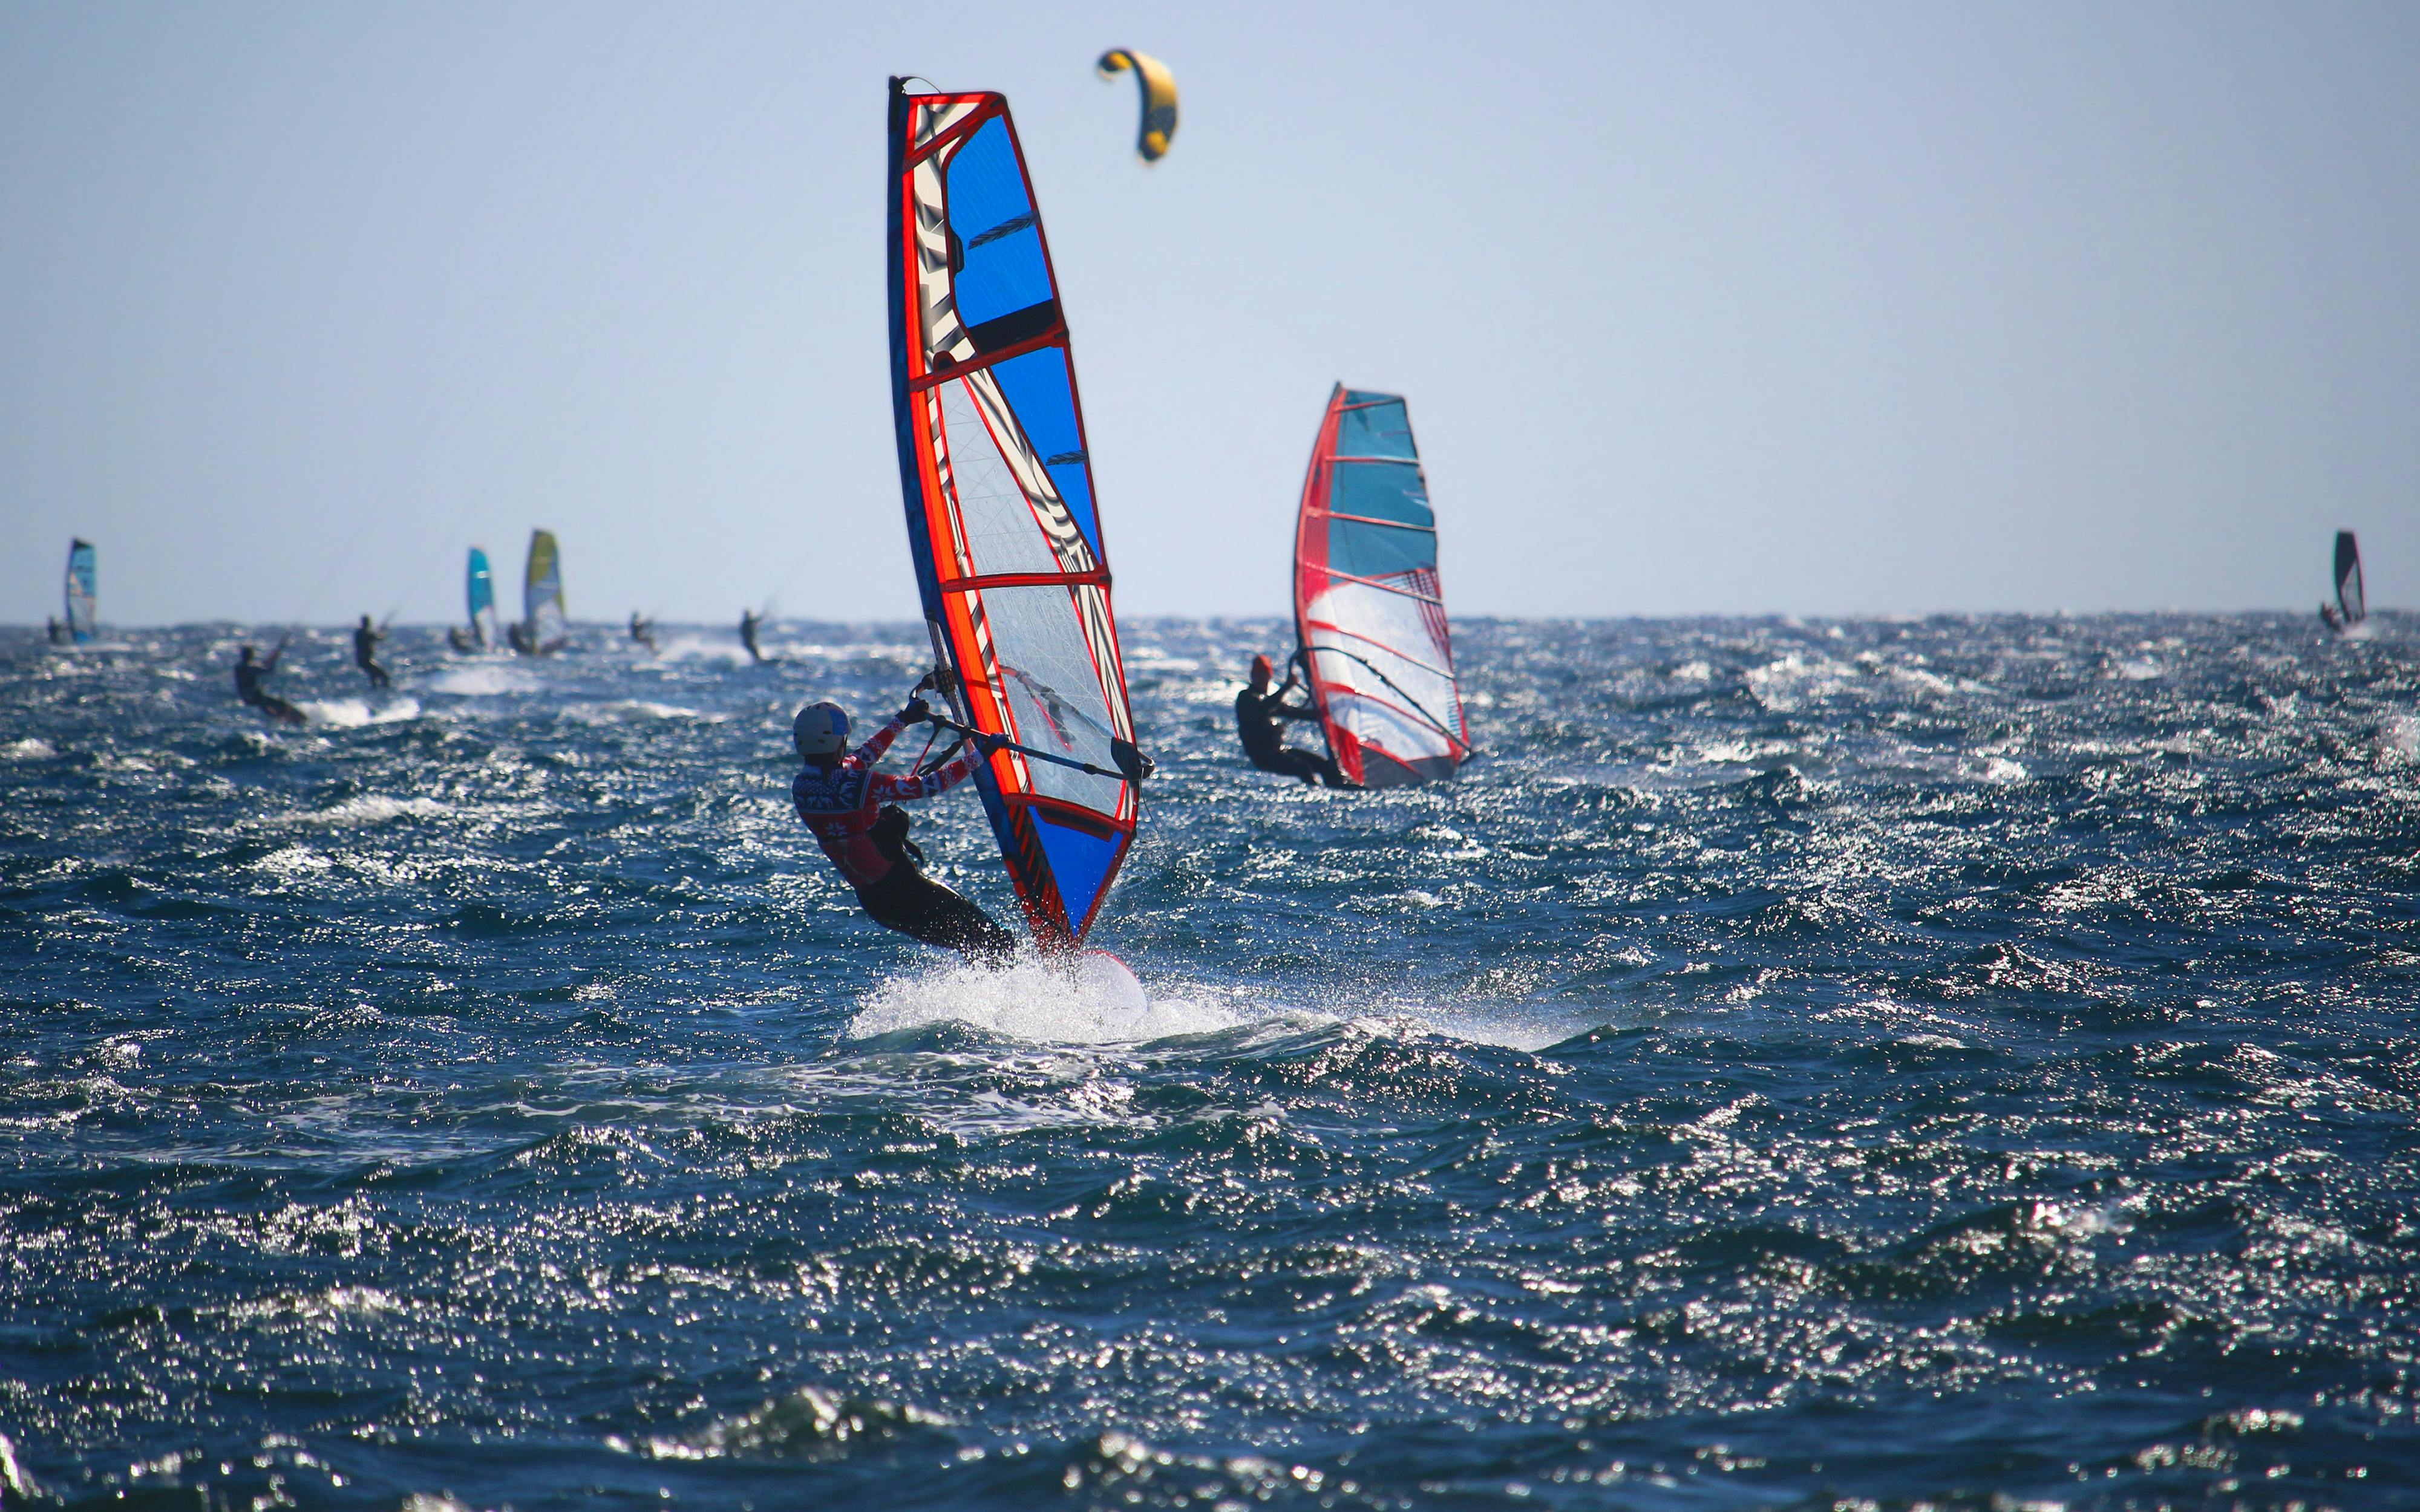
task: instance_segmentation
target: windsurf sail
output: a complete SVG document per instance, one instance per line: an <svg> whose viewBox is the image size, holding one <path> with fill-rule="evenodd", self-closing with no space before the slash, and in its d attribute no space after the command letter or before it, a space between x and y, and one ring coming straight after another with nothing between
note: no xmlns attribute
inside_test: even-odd
<svg viewBox="0 0 2420 1512"><path fill-rule="evenodd" d="M890 100L889 287L896 438L910 546L929 632L950 702L962 723L1017 743L985 759L975 776L1010 876L1037 943L1048 951L1072 951L1086 936L1135 833L1142 775L1111 607L1110 583L1060 296L1026 168L1004 98L995 93L911 94L894 78Z"/></svg>
<svg viewBox="0 0 2420 1512"><path fill-rule="evenodd" d="M2349 625L2366 619L2366 601L2362 568L2355 533L2349 531L2339 531L2335 537L2334 572L2337 605L2345 624Z"/></svg>
<svg viewBox="0 0 2420 1512"><path fill-rule="evenodd" d="M563 591L557 541L551 531L539 528L533 532L525 570L523 627L530 649L540 654L560 650L568 640L567 612Z"/></svg>
<svg viewBox="0 0 2420 1512"><path fill-rule="evenodd" d="M72 538L67 563L64 586L66 623L72 642L78 644L89 643L97 638L97 594L96 555L94 546L79 538Z"/></svg>
<svg viewBox="0 0 2420 1512"><path fill-rule="evenodd" d="M501 640L489 560L482 548L473 547L469 549L466 576L466 600L472 639L476 645L491 646Z"/></svg>
<svg viewBox="0 0 2420 1512"><path fill-rule="evenodd" d="M1314 446L1300 503L1295 565L1295 599L1299 650L1329 748L1347 781L1373 789L1450 779L1472 750L1454 669L1438 570L1435 519L1403 397L1346 389L1333 390Z"/></svg>

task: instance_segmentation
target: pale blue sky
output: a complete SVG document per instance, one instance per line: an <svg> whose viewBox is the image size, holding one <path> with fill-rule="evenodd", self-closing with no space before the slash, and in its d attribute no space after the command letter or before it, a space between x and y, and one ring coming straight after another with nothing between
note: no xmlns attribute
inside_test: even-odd
<svg viewBox="0 0 2420 1512"><path fill-rule="evenodd" d="M0 17L0 619L41 618L72 532L100 543L104 620L456 615L461 547L483 540L513 575L533 523L559 532L575 615L727 619L752 600L814 618L912 618L890 420L880 236L885 75L898 70L1011 96L1064 286L1121 609L1128 613L1282 613L1291 518L1311 435L1331 381L1406 393L1438 506L1448 600L1462 613L1566 615L2310 606L2324 590L2331 531L2360 529L2379 603L2420 598L2420 8L2389 5L1230 6L671 6L12 5ZM1134 162L1132 87L1096 83L1089 65L1109 44L1159 54L1183 85L1183 129L1164 163Z"/></svg>

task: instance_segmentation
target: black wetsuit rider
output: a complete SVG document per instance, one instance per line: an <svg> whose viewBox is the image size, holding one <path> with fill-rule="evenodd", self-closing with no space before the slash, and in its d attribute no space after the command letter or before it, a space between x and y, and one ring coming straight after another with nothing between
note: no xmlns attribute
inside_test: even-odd
<svg viewBox="0 0 2420 1512"><path fill-rule="evenodd" d="M57 644L63 642L62 627L54 616L46 619L48 636L51 643Z"/></svg>
<svg viewBox="0 0 2420 1512"><path fill-rule="evenodd" d="M295 705L267 693L264 685L266 677L274 671L283 652L282 646L264 661L256 660L255 648L248 644L241 646L240 659L233 672L240 702L259 710L273 720L295 725L305 723L303 713Z"/></svg>
<svg viewBox="0 0 2420 1512"><path fill-rule="evenodd" d="M628 632L631 640L644 646L651 652L657 649L653 635L653 623L635 610L630 615Z"/></svg>
<svg viewBox="0 0 2420 1512"><path fill-rule="evenodd" d="M357 666L366 673L374 688L386 688L392 685L389 675L375 660L377 647L383 636L373 625L369 615L364 614L352 633L353 656Z"/></svg>
<svg viewBox="0 0 2420 1512"><path fill-rule="evenodd" d="M1307 783L1324 781L1332 788L1344 785L1335 758L1285 746L1277 720L1312 720L1318 717L1311 708L1284 703L1285 694L1296 686L1296 670L1290 668L1285 684L1271 689L1274 668L1265 655L1253 658L1250 687L1238 693L1235 704L1238 735L1248 759L1258 768L1299 779Z"/></svg>
<svg viewBox="0 0 2420 1512"><path fill-rule="evenodd" d="M763 622L763 617L751 610L744 609L739 627L739 638L754 662L762 663L767 659L759 647L757 637L758 628Z"/></svg>

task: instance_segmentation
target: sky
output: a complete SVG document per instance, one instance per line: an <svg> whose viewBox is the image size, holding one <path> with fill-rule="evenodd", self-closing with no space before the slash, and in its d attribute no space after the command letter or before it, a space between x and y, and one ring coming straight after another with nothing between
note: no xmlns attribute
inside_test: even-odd
<svg viewBox="0 0 2420 1512"><path fill-rule="evenodd" d="M558 532L574 617L728 621L746 604L824 621L915 618L891 423L882 235L887 75L1009 95L1058 266L1123 614L1285 614L1293 512L1331 383L1405 393L1439 515L1442 578L1456 613L1525 616L2302 609L2323 594L2333 531L2359 530L2376 603L2420 602L2420 7L2210 4L1432 5L127 4L0 7L0 621L37 622L54 606L69 535L96 541L107 623L457 618L463 548L484 542L514 579L532 526ZM1160 56L1182 86L1182 126L1163 162L1134 158L1135 90L1091 72L1110 45Z"/></svg>

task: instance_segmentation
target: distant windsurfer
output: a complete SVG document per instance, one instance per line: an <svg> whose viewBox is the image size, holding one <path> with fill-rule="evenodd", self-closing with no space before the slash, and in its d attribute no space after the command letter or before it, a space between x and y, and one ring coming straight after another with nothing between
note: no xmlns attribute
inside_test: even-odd
<svg viewBox="0 0 2420 1512"><path fill-rule="evenodd" d="M2323 603L2319 607L2319 613L2328 630L2333 633L2341 635L2347 627L2346 617L2335 606Z"/></svg>
<svg viewBox="0 0 2420 1512"><path fill-rule="evenodd" d="M1324 781L1330 787L1342 787L1344 779L1333 757L1285 746L1277 720L1316 720L1318 715L1309 707L1283 702L1286 694L1296 687L1297 670L1290 666L1286 682L1273 689L1274 667L1267 655L1256 655L1250 668L1250 686L1236 696L1235 710L1239 738L1249 761L1258 768L1299 779L1306 783Z"/></svg>
<svg viewBox="0 0 2420 1512"><path fill-rule="evenodd" d="M273 720L293 725L305 723L305 717L298 707L266 692L265 679L274 671L284 649L283 643L263 661L256 659L255 647L247 643L240 647L240 660L233 671L240 702L256 708Z"/></svg>
<svg viewBox="0 0 2420 1512"><path fill-rule="evenodd" d="M53 645L64 642L65 637L62 627L55 617L46 617L46 625L49 640Z"/></svg>
<svg viewBox="0 0 2420 1512"><path fill-rule="evenodd" d="M375 661L377 647L385 635L374 626L370 616L365 613L351 634L354 662L369 678L373 687L382 689L391 687L391 676Z"/></svg>
<svg viewBox="0 0 2420 1512"><path fill-rule="evenodd" d="M760 648L758 640L758 631L764 622L764 617L752 609L743 609L739 629L739 639L754 662L761 663L768 659Z"/></svg>
<svg viewBox="0 0 2420 1512"><path fill-rule="evenodd" d="M875 770L883 754L908 725L924 721L931 712L922 694L935 685L931 676L919 683L902 711L861 746L846 750L849 720L845 711L830 702L807 704L794 716L793 741L804 764L792 784L795 809L875 922L925 943L953 949L977 964L999 964L1014 953L1015 939L969 900L922 873L920 853L907 838L908 816L891 804L933 797L972 776L979 754L1001 744L1001 736L976 736L976 751L962 753L934 771L898 778Z"/></svg>
<svg viewBox="0 0 2420 1512"><path fill-rule="evenodd" d="M506 639L511 649L518 655L532 656L536 654L529 627L521 622L514 622L506 625Z"/></svg>
<svg viewBox="0 0 2420 1512"><path fill-rule="evenodd" d="M657 647L653 633L653 622L634 609L629 617L628 633L631 640L644 646L650 652L656 651Z"/></svg>

